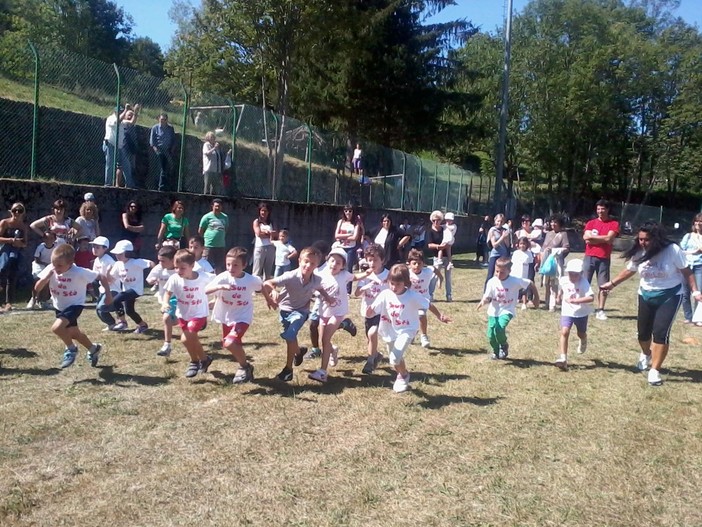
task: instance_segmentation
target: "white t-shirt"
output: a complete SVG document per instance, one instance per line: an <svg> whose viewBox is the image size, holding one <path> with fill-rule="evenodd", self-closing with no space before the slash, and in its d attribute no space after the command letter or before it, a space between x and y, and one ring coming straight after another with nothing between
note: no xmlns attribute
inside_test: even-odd
<svg viewBox="0 0 702 527"><path fill-rule="evenodd" d="M176 317L188 321L198 318L205 318L209 315L208 300L205 291L212 278L205 273L196 273L199 275L194 279L190 280L183 279L177 274L173 274L166 283L165 290L169 292L177 298Z"/></svg>
<svg viewBox="0 0 702 527"><path fill-rule="evenodd" d="M594 297L594 293L589 282L582 276L576 285L570 281L568 273L559 279L559 285L562 291L562 301L561 312L562 316L566 316L578 318L589 316L593 310L593 303L575 304L571 304L568 300L576 298L582 298L590 296Z"/></svg>
<svg viewBox="0 0 702 527"><path fill-rule="evenodd" d="M254 309L253 297L255 293L262 290L262 282L259 277L245 273L242 277L236 278L228 272L223 272L218 275L209 283L209 287L213 286L226 285L231 286L230 290L217 291L215 302L212 313L212 320L218 323L231 326L238 322L242 322L250 325L253 319Z"/></svg>
<svg viewBox="0 0 702 527"><path fill-rule="evenodd" d="M269 237L261 237L255 236L254 247L262 247L271 245L272 241ZM259 222L259 229L262 233L266 233L270 234L272 230L272 226L270 224L266 224Z"/></svg>
<svg viewBox="0 0 702 527"><path fill-rule="evenodd" d="M354 148L352 160L354 161L362 158L362 149L356 148L355 150Z"/></svg>
<svg viewBox="0 0 702 527"><path fill-rule="evenodd" d="M93 262L92 270L97 273L106 277L111 284L115 279L111 274L108 274L115 263L115 261L108 253L104 253L101 257L96 257ZM101 284L99 287L100 294L105 294L105 289Z"/></svg>
<svg viewBox="0 0 702 527"><path fill-rule="evenodd" d="M510 275L519 278L528 278L529 274L529 267L534 261L534 256L531 250L523 251L518 249L513 252L511 257L512 267Z"/></svg>
<svg viewBox="0 0 702 527"><path fill-rule="evenodd" d="M280 241L276 240L272 242L274 243L276 249L275 258L275 266L285 266L290 265L289 255L296 250L290 243L284 243Z"/></svg>
<svg viewBox="0 0 702 527"><path fill-rule="evenodd" d="M429 285L434 273L432 269L427 267L423 267L419 274L416 274L410 270L410 278L412 285L412 289L421 295L425 298L429 299Z"/></svg>
<svg viewBox="0 0 702 527"><path fill-rule="evenodd" d="M343 248L351 248L356 246L357 240L353 236L356 229L356 226L350 222L340 220L340 224L337 230L338 233L343 234L347 234L351 236L337 242Z"/></svg>
<svg viewBox="0 0 702 527"><path fill-rule="evenodd" d="M379 245L384 248L388 234L388 230L384 229L381 228L378 232L374 239L374 243Z"/></svg>
<svg viewBox="0 0 702 527"><path fill-rule="evenodd" d="M203 257L195 263L193 267L194 271L198 272L203 271L201 272L207 273L214 274L214 269L210 263L207 259Z"/></svg>
<svg viewBox="0 0 702 527"><path fill-rule="evenodd" d="M387 280L389 273L388 269L384 269L378 274L373 273L367 277L360 280L357 287L359 289L373 283L373 285L367 289L363 291L361 298L360 310L361 316L366 317L367 306L368 308L382 291L388 289Z"/></svg>
<svg viewBox="0 0 702 527"><path fill-rule="evenodd" d="M345 270L341 270L338 274L333 275L327 267L320 275L322 282L322 287L333 300L331 304L322 299L321 316L325 318L332 317L343 317L348 314L349 306L349 299L347 291L347 284L353 281L353 274Z"/></svg>
<svg viewBox="0 0 702 527"><path fill-rule="evenodd" d="M643 251L639 251L633 258L627 261L626 269L633 272L638 272L640 276L639 291L643 290L647 291L669 289L683 283L683 277L679 269L687 267L687 263L686 256L682 249L676 244L671 244L650 260L637 264L634 261L642 256Z"/></svg>
<svg viewBox="0 0 702 527"><path fill-rule="evenodd" d="M124 262L120 261L116 261L112 268L111 274L121 282L121 290L126 291L132 288L139 296L143 295L144 283L144 277L143 270L148 268L152 263L148 260L137 258L132 258Z"/></svg>
<svg viewBox="0 0 702 527"><path fill-rule="evenodd" d="M164 269L160 263L151 269L151 270L146 279L147 283L152 285L154 284L158 284L158 290L156 296L159 304L162 304L165 296L165 286L170 276L176 273L176 269Z"/></svg>
<svg viewBox="0 0 702 527"><path fill-rule="evenodd" d="M442 244L446 244L450 246L454 244L455 240L455 236L457 231L457 226L454 222L454 224L447 224L443 226Z"/></svg>
<svg viewBox="0 0 702 527"><path fill-rule="evenodd" d="M91 270L79 267L73 264L66 272L60 275L52 273L49 282L49 287L52 299L53 305L56 310L62 311L71 306L79 305L82 306L85 304L87 285L98 279L98 273ZM54 266L50 263L39 275L39 279L44 279L53 271Z"/></svg>
<svg viewBox="0 0 702 527"><path fill-rule="evenodd" d="M528 287L531 281L527 279L519 278L510 275L502 282L497 276L493 276L487 283L485 292L482 298L491 298L491 302L488 304L487 311L488 316L493 316L498 317L504 314L509 314L516 315L516 307L519 297L519 291Z"/></svg>
<svg viewBox="0 0 702 527"><path fill-rule="evenodd" d="M397 295L388 288L380 293L376 299L372 303L371 308L375 313L381 315L381 323L379 327L379 334L384 337L391 336L390 329L395 333L403 333L411 335L415 335L419 328L419 310L427 311L430 304L429 300L418 293L410 289L406 290L403 294Z"/></svg>
<svg viewBox="0 0 702 527"><path fill-rule="evenodd" d="M37 247L34 254L34 260L38 260L38 262L33 260L31 268L32 275L36 276L47 266L51 263L51 256L53 252L57 245L55 242L51 248L47 248L45 243L41 242Z"/></svg>

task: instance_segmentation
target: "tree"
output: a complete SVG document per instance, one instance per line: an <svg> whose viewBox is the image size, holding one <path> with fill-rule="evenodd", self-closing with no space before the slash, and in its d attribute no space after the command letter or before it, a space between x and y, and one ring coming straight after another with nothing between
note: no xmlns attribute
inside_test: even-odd
<svg viewBox="0 0 702 527"><path fill-rule="evenodd" d="M131 42L125 59L123 65L151 75L157 77L164 77L164 58L160 46L148 37L138 37Z"/></svg>

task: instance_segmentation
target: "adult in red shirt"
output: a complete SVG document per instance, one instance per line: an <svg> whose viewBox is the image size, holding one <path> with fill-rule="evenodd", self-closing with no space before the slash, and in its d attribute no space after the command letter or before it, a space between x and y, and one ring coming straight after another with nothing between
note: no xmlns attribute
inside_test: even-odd
<svg viewBox="0 0 702 527"><path fill-rule="evenodd" d="M610 205L607 200L601 199L596 204L596 210L597 218L587 221L583 238L586 244L584 263L584 268L588 281L591 282L593 275L597 273L598 289L598 304L595 315L597 320L608 320L604 310L607 292L601 287L610 280L610 271L611 255L615 238L619 235L619 223L609 216Z"/></svg>

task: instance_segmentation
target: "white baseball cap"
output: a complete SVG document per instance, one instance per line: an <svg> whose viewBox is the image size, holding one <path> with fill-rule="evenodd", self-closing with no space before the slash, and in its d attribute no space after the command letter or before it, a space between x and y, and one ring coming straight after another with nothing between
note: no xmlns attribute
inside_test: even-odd
<svg viewBox="0 0 702 527"><path fill-rule="evenodd" d="M454 221L455 219L454 213L450 212L447 212L444 216L444 218L445 220Z"/></svg>
<svg viewBox="0 0 702 527"><path fill-rule="evenodd" d="M565 270L566 272L581 273L583 272L583 259L572 259L567 262Z"/></svg>
<svg viewBox="0 0 702 527"><path fill-rule="evenodd" d="M341 248L338 247L333 249L328 253L327 260L330 256L335 255L341 257L346 263L347 259L347 254L345 250Z"/></svg>
<svg viewBox="0 0 702 527"><path fill-rule="evenodd" d="M110 252L114 254L122 254L129 251L133 251L134 249L132 242L128 240L121 240L116 243L114 248Z"/></svg>
<svg viewBox="0 0 702 527"><path fill-rule="evenodd" d="M89 192L84 195L84 201L95 201L95 197L93 193Z"/></svg>
<svg viewBox="0 0 702 527"><path fill-rule="evenodd" d="M91 245L96 245L106 247L104 248L109 248L110 244L109 239L103 236L97 236L91 243Z"/></svg>
<svg viewBox="0 0 702 527"><path fill-rule="evenodd" d="M532 222L532 226L535 227L543 227L544 224L542 219L541 218L537 218Z"/></svg>

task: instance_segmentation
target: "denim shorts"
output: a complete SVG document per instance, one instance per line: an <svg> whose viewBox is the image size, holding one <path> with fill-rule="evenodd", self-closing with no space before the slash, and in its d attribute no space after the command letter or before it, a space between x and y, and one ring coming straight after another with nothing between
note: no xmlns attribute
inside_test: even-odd
<svg viewBox="0 0 702 527"><path fill-rule="evenodd" d="M280 311L280 320L283 326L283 331L280 335L285 341L297 341L297 335L304 325L309 315L309 313L305 311Z"/></svg>

